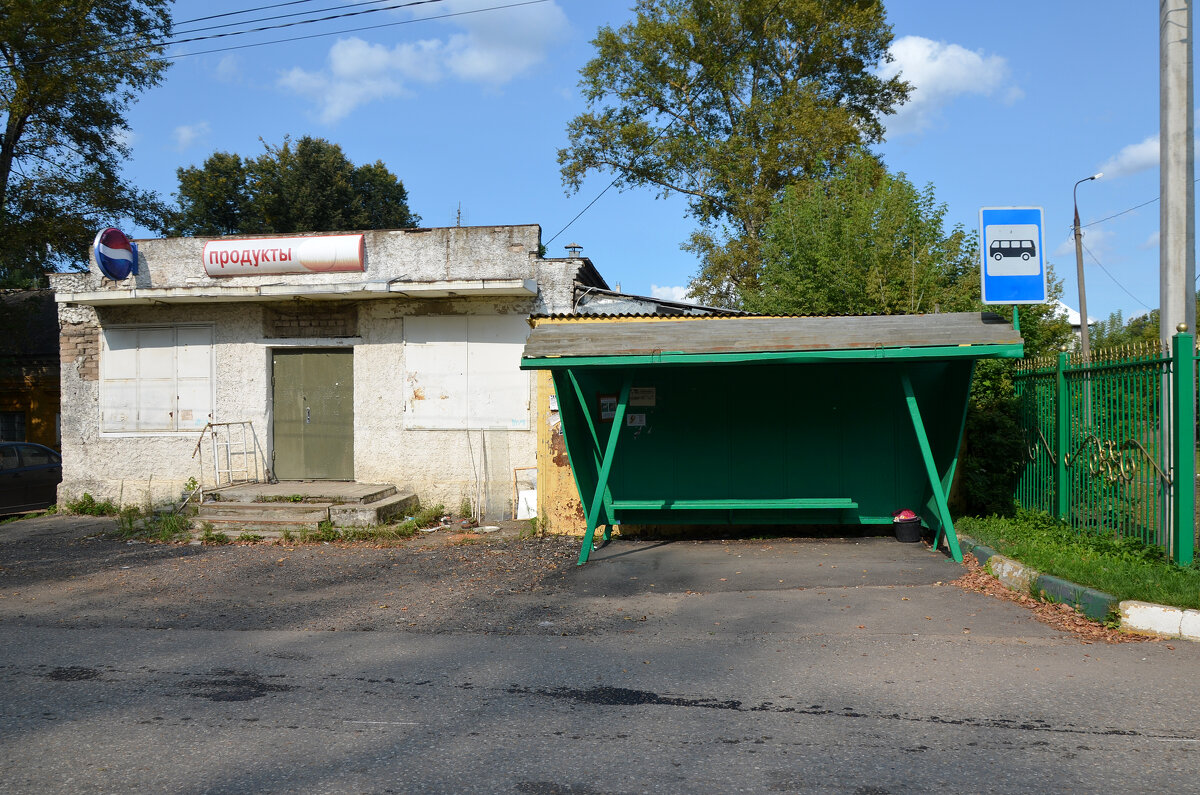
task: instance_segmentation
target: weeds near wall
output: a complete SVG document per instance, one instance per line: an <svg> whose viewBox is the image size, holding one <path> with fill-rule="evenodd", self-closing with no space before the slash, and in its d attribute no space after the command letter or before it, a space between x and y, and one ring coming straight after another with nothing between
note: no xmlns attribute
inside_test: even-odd
<svg viewBox="0 0 1200 795"><path fill-rule="evenodd" d="M118 508L110 499L98 503L88 492L84 492L82 496L75 500L67 500L62 507L66 512L80 515L103 516L113 516L118 514Z"/></svg>
<svg viewBox="0 0 1200 795"><path fill-rule="evenodd" d="M114 534L122 539L162 542L173 542L189 539L191 535L190 520L188 516L174 512L157 513L152 510L146 511L133 506L126 506L117 513L117 527Z"/></svg>
<svg viewBox="0 0 1200 795"><path fill-rule="evenodd" d="M219 531L215 531L209 526L204 528L200 538L202 544L215 546L231 544L231 540L226 533Z"/></svg>

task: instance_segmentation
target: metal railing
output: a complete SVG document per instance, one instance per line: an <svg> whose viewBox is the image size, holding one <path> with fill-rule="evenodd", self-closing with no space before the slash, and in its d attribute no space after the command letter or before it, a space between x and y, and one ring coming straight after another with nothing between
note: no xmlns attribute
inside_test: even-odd
<svg viewBox="0 0 1200 795"><path fill-rule="evenodd" d="M1162 546L1176 562L1191 563L1195 541L1194 496L1195 440L1177 432L1193 426L1180 411L1196 411L1195 349L1191 334L1176 334L1170 352L1150 343L1094 351L1089 363L1076 353L1021 361L1014 375L1027 456L1015 491L1018 504L1055 514L1080 532L1106 532Z"/></svg>

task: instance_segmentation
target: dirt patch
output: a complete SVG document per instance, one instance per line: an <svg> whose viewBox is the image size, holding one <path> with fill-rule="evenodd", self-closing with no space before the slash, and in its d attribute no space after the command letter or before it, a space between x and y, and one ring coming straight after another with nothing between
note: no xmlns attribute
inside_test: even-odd
<svg viewBox="0 0 1200 795"><path fill-rule="evenodd" d="M1160 636L1141 635L1110 628L1085 616L1067 604L1043 602L1009 589L993 576L987 573L972 554L966 553L963 560L969 572L950 583L965 590L984 594L1016 603L1030 610L1037 620L1054 628L1075 635L1084 643L1104 642L1110 644L1136 642L1157 642L1165 639Z"/></svg>
<svg viewBox="0 0 1200 795"><path fill-rule="evenodd" d="M0 539L0 626L123 627L214 629L281 629L337 631L484 632L568 632L543 602L543 594L561 589L562 573L573 565L579 540L566 538L524 539L517 537L525 523L502 523L501 530L465 532L458 526L396 542L343 542L300 544L269 542L207 546L189 544L126 542L109 535L116 524L108 519L83 521L76 517L50 517L9 523Z"/></svg>

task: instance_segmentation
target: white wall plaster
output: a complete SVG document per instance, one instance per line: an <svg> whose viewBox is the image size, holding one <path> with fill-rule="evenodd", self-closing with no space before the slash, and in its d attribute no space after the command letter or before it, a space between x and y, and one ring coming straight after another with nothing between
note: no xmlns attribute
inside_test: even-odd
<svg viewBox="0 0 1200 795"><path fill-rule="evenodd" d="M358 299L358 336L353 338L269 339L263 336L264 303L183 303L125 306L59 304L60 323L109 325L211 323L214 329L214 422L252 421L262 468L271 467L271 349L289 347L354 347L354 465L356 481L410 486L425 505L439 503L456 510L463 497L475 501L477 477L481 482L486 516L494 520L511 516L512 469L536 464L535 378L529 375L528 430L411 430L404 423L405 317L430 314L513 315L571 312L581 260L538 260L539 227L515 226L365 232L367 273L330 273L212 278L205 275L202 259L204 238L139 241L140 274L127 282L113 283L101 277L94 263L88 273L52 274L51 285L60 293L156 287L193 287L405 281L537 279L537 297L481 299L412 299L397 297ZM211 451L206 442L200 456L192 457L200 434L142 435L101 434L99 428L99 380L85 380L78 366L62 364L62 425L64 472L60 501L87 493L130 505L177 500L190 476L212 484Z"/></svg>

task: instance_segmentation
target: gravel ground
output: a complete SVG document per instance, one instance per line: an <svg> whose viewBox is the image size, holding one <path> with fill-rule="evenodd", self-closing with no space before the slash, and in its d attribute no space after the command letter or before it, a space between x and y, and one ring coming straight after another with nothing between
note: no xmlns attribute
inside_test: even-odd
<svg viewBox="0 0 1200 795"><path fill-rule="evenodd" d="M561 590L564 570L574 565L579 540L566 538L518 539L516 522L493 534L474 536L443 531L386 546L363 543L291 544L265 543L210 546L129 542L112 538L113 520L92 517L46 516L0 524L0 623L87 628L109 627L235 629L269 629L440 632L553 633L538 624L558 609L540 596ZM565 626L556 615L553 634L585 632L594 624L586 612L572 611L572 620Z"/></svg>
<svg viewBox="0 0 1200 795"><path fill-rule="evenodd" d="M0 524L0 625L76 628L363 631L576 636L628 630L631 613L651 612L656 604L642 582L624 584L648 595L618 608L595 589L620 590L622 586L587 581L587 572L575 568L579 539L560 537L519 539L523 522L502 523L499 532L483 534L441 531L387 544L355 543L287 544L275 541L217 546L131 542L113 537L113 519L59 515L35 517ZM953 585L1022 604L1039 620L1088 642L1144 639L1110 630L1075 613L1012 593L968 559L969 570ZM773 549L800 551L804 540L770 542L726 540L674 542L723 546L729 556ZM677 582L672 590L668 572L661 571L657 598L685 599L699 594ZM632 549L657 546L653 541L625 542ZM737 590L723 579L706 587ZM809 571L803 584L815 584Z"/></svg>

